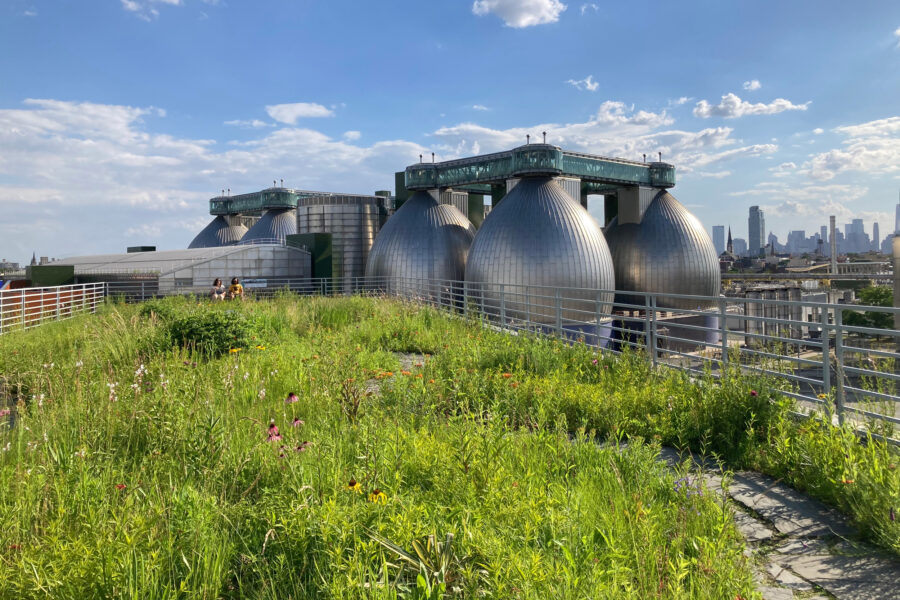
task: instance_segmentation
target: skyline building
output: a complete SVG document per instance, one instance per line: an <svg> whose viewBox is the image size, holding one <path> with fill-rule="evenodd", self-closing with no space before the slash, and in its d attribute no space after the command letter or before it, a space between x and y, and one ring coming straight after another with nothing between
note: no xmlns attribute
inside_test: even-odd
<svg viewBox="0 0 900 600"><path fill-rule="evenodd" d="M748 246L746 240L741 238L734 238L732 243L733 247L733 254L736 256L746 256L748 251Z"/></svg>
<svg viewBox="0 0 900 600"><path fill-rule="evenodd" d="M749 210L748 227L748 238L747 243L750 254L754 256L758 255L760 251L766 244L764 212L757 206L751 206Z"/></svg>
<svg viewBox="0 0 900 600"><path fill-rule="evenodd" d="M724 225L714 225L712 228L712 240L717 256L722 254L725 250L725 229Z"/></svg>
<svg viewBox="0 0 900 600"><path fill-rule="evenodd" d="M879 225L877 221L873 224L872 247L875 251L878 251L880 247L880 238Z"/></svg>
<svg viewBox="0 0 900 600"><path fill-rule="evenodd" d="M900 232L900 203L898 203L895 210L895 222L894 233Z"/></svg>

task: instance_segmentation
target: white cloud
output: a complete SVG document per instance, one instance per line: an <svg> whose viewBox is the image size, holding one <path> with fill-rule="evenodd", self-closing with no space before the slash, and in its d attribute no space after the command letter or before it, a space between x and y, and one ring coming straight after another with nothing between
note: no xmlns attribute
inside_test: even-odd
<svg viewBox="0 0 900 600"><path fill-rule="evenodd" d="M490 110L487 106L479 104L475 104L471 107L473 110L482 111L486 111Z"/></svg>
<svg viewBox="0 0 900 600"><path fill-rule="evenodd" d="M29 17L37 17L38 13L36 9L32 8L31 9L25 10L23 13L24 16Z"/></svg>
<svg viewBox="0 0 900 600"><path fill-rule="evenodd" d="M783 177L795 174L797 170L798 166L793 162L784 162L768 170L776 177Z"/></svg>
<svg viewBox="0 0 900 600"><path fill-rule="evenodd" d="M267 186L273 177L282 177L294 187L362 193L389 187L393 181L392 173L415 160L426 148L404 140L385 140L364 147L311 130L291 127L267 131L252 141L223 146L211 140L181 138L159 132L159 109L41 99L27 100L21 108L0 108L0 210L6 216L0 220L0 238L9 257L17 260L30 257L32 249L53 256L121 251L141 233L141 223L160 229L160 235L141 241L155 243L161 248L184 248L201 227L186 228L185 223L209 222L207 200L225 186L237 191L249 191Z"/></svg>
<svg viewBox="0 0 900 600"><path fill-rule="evenodd" d="M777 98L768 104L762 103L752 103L741 100L736 94L730 93L723 96L721 102L716 105L712 105L705 100L698 102L692 113L697 117L704 118L715 116L727 118L737 118L749 115L771 115L790 110L806 110L810 102L795 104L783 98Z"/></svg>
<svg viewBox="0 0 900 600"><path fill-rule="evenodd" d="M224 125L240 127L245 128L251 128L255 129L270 126L270 124L258 119L253 119L251 120L233 120L225 121Z"/></svg>
<svg viewBox="0 0 900 600"><path fill-rule="evenodd" d="M598 90L599 86L599 82L593 81L593 75L589 75L585 78L580 80L576 80L570 79L565 82L569 84L580 90L585 90L594 92Z"/></svg>
<svg viewBox="0 0 900 600"><path fill-rule="evenodd" d="M894 36L898 38L900 38L900 27L898 27L894 32ZM897 47L900 48L900 40L898 40L898 42Z"/></svg>
<svg viewBox="0 0 900 600"><path fill-rule="evenodd" d="M556 22L562 12L566 10L567 6L558 0L475 0L472 6L472 12L478 16L482 16L493 13L504 21L505 25L514 28L522 28Z"/></svg>
<svg viewBox="0 0 900 600"><path fill-rule="evenodd" d="M743 82L743 90L754 91L759 90L762 86L759 80L752 80Z"/></svg>
<svg viewBox="0 0 900 600"><path fill-rule="evenodd" d="M314 103L301 102L299 103L291 103L266 106L266 110L270 117L281 123L293 125L301 118L317 118L334 116L334 111L320 104Z"/></svg>
<svg viewBox="0 0 900 600"><path fill-rule="evenodd" d="M353 141L360 139L361 135L360 131L351 130L344 132L343 136L344 140Z"/></svg>
<svg viewBox="0 0 900 600"><path fill-rule="evenodd" d="M692 99L691 98L683 96L669 102L670 105L679 106L684 104L690 101Z"/></svg>
<svg viewBox="0 0 900 600"><path fill-rule="evenodd" d="M159 12L153 5L183 6L183 0L120 0L123 9L133 13L140 18L147 21L151 21L159 17ZM208 4L216 4L217 0L203 0Z"/></svg>
<svg viewBox="0 0 900 600"><path fill-rule="evenodd" d="M580 10L581 16L585 15L588 11L592 10L595 12L599 12L599 5L595 3L586 3L581 5Z"/></svg>
<svg viewBox="0 0 900 600"><path fill-rule="evenodd" d="M820 128L816 128L812 131L816 135L820 135L824 133L824 129Z"/></svg>

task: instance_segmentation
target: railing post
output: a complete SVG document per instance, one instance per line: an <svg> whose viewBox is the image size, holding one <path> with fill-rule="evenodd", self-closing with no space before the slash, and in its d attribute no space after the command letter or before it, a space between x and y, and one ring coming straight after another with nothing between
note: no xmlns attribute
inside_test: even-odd
<svg viewBox="0 0 900 600"><path fill-rule="evenodd" d="M26 307L26 303L25 290L23 287L20 291L21 297L21 318L23 330L26 328L26 313L25 315Z"/></svg>
<svg viewBox="0 0 900 600"><path fill-rule="evenodd" d="M649 294L647 294L645 304L645 310L646 346L652 366L656 368L657 362L656 322L655 315L655 297Z"/></svg>
<svg viewBox="0 0 900 600"><path fill-rule="evenodd" d="M598 349L601 347L601 333L602 311L603 304L602 299L603 294L601 290L597 290L596 303L596 322L595 329L596 345Z"/></svg>
<svg viewBox="0 0 900 600"><path fill-rule="evenodd" d="M56 291L56 321L60 320L60 288L61 287L57 286Z"/></svg>
<svg viewBox="0 0 900 600"><path fill-rule="evenodd" d="M844 425L844 384L843 369L844 365L843 346L843 338L842 310L836 306L834 313L835 323L835 354L836 362L835 401L836 409L838 414L839 424Z"/></svg>
<svg viewBox="0 0 900 600"><path fill-rule="evenodd" d="M463 311L464 319L468 320L469 304L469 296L468 281L464 280L463 285Z"/></svg>
<svg viewBox="0 0 900 600"><path fill-rule="evenodd" d="M501 328L505 328L505 295L504 284L500 283L500 322Z"/></svg>
<svg viewBox="0 0 900 600"><path fill-rule="evenodd" d="M830 375L830 337L828 327L828 311L826 307L822 311L820 319L821 323L821 335L820 339L822 346L822 376L823 392L826 396L830 395L831 390Z"/></svg>
<svg viewBox="0 0 900 600"><path fill-rule="evenodd" d="M729 357L728 355L727 324L727 301L724 297L719 299L719 323L721 342L721 354L722 366L721 368L723 373L728 364Z"/></svg>
<svg viewBox="0 0 900 600"><path fill-rule="evenodd" d="M556 324L557 335L561 338L562 336L562 314L561 300L560 289L557 287L555 291Z"/></svg>

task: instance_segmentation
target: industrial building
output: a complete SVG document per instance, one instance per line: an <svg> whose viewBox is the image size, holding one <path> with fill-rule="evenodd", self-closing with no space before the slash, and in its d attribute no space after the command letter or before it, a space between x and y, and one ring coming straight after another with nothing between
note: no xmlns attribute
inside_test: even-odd
<svg viewBox="0 0 900 600"><path fill-rule="evenodd" d="M232 196L224 194L210 199L210 213L215 218L190 243L189 248L207 248L261 244L282 244L303 249L313 256L312 277L342 278L346 282L363 276L368 255L376 236L393 206L390 192L378 192L372 196L300 190L275 186L260 191Z"/></svg>
<svg viewBox="0 0 900 600"><path fill-rule="evenodd" d="M277 244L257 244L251 245L164 251L155 251L68 257L44 266L30 267L30 278L35 285L60 285L72 283L107 282L142 282L146 294L181 292L206 292L217 277L227 281L234 277L258 280L258 285L267 286L267 280L309 278L312 270L312 257L309 251Z"/></svg>
<svg viewBox="0 0 900 600"><path fill-rule="evenodd" d="M503 152L436 163L420 163L409 166L398 181L397 202L418 197L414 211L398 210L376 240L376 246L393 247L391 259L370 258L367 275L408 280L460 272L457 262L462 254L429 243L440 226L417 226L435 206L424 200L426 191L439 203L469 210L457 218L484 219L472 240L464 270L465 284L485 313L536 323L559 324L593 321L599 326L611 313L641 310L646 298L624 292L645 292L718 296L720 284L719 262L712 241L697 219L666 190L675 185L675 167L664 162L639 162L566 151L551 144L529 144ZM602 195L605 209L605 231L586 211L588 195ZM662 295L660 308L703 310L713 307ZM553 303L554 290L565 289L567 297L558 308ZM432 266L443 255L447 263L442 270ZM483 195L491 195L490 211L484 210ZM423 288L409 293L427 296L429 290ZM583 299L573 289L584 289Z"/></svg>

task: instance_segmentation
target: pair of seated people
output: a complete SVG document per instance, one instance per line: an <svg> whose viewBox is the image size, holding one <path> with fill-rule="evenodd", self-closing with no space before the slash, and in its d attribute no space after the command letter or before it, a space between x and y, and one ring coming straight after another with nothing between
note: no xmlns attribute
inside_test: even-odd
<svg viewBox="0 0 900 600"><path fill-rule="evenodd" d="M237 298L242 299L244 298L243 286L240 284L239 279L236 277L231 280L231 285L226 289L221 279L217 278L214 282L210 296L212 300L219 301L227 299L232 300Z"/></svg>

